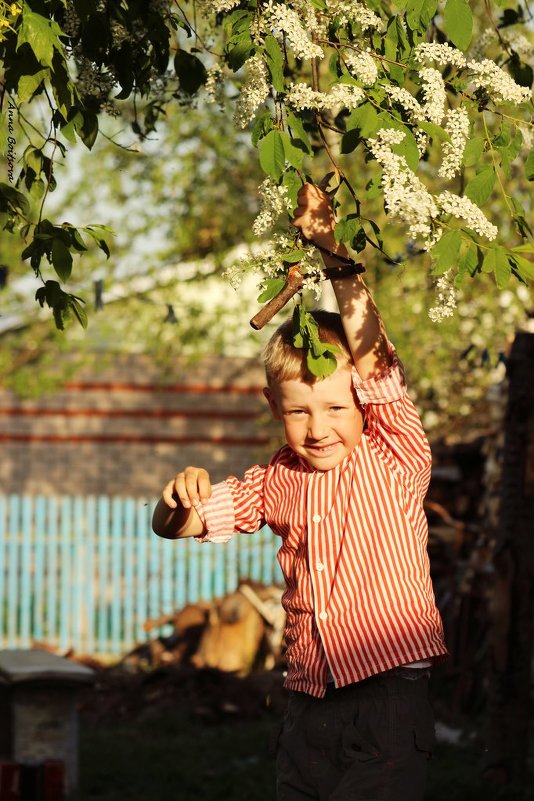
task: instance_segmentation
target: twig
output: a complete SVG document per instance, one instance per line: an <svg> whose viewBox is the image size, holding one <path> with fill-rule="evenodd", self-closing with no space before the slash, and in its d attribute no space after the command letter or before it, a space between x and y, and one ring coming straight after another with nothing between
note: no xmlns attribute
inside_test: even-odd
<svg viewBox="0 0 534 801"><path fill-rule="evenodd" d="M288 272L285 285L276 296L269 301L250 321L250 325L256 330L261 330L288 302L303 286L303 277L298 264L292 266Z"/></svg>

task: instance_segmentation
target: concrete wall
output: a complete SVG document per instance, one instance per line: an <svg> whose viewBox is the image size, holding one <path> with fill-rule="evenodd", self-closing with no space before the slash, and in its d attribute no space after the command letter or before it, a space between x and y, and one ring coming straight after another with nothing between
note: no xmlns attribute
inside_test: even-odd
<svg viewBox="0 0 534 801"><path fill-rule="evenodd" d="M60 391L36 400L20 400L11 393L0 390L0 492L24 494L103 494L157 498L164 483L188 463L206 467L216 482L229 474L241 475L249 465L266 460L279 441L261 391L265 381L261 365L255 360L210 359L194 366L175 366L172 376L166 375L144 356L120 355L97 371L80 373Z"/></svg>

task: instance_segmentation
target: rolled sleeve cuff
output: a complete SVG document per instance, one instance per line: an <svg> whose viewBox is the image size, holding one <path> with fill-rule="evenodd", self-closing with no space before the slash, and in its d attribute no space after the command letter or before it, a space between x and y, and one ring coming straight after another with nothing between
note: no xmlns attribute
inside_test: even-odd
<svg viewBox="0 0 534 801"><path fill-rule="evenodd" d="M391 363L389 367L380 374L365 380L361 378L354 368L352 372L353 384L359 400L362 405L373 404L384 404L396 401L404 397L406 393L406 385L403 367L391 342L389 342L388 346Z"/></svg>
<svg viewBox="0 0 534 801"><path fill-rule="evenodd" d="M196 509L206 529L206 534L195 538L200 542L226 542L231 539L234 533L235 521L233 498L225 481L214 485L213 484L211 497L200 505Z"/></svg>

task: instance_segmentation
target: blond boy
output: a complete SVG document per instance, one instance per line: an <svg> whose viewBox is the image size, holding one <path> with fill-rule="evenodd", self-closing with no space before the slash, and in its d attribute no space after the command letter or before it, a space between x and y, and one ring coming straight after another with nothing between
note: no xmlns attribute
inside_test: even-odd
<svg viewBox="0 0 534 801"><path fill-rule="evenodd" d="M212 487L207 471L189 466L167 484L153 515L153 529L159 536L175 538L194 536L204 541L228 540L235 532L254 532L267 523L282 540L278 556L287 586L282 600L287 613L286 640L288 707L277 746L278 801L419 801L423 797L427 762L433 747L433 720L426 695L430 664L446 654L441 622L433 596L427 552L427 525L422 506L430 475L431 453L415 408L406 394L403 370L387 337L381 317L360 275L346 266L348 250L334 240L334 215L326 194L308 183L301 190L293 224L322 250L341 314L315 313L321 338L338 345L337 368L330 377L317 381L306 369L304 350L294 347L289 322L279 327L264 352L268 386L264 391L274 417L283 424L287 444L274 455L267 466L252 466L241 481L233 477Z"/></svg>

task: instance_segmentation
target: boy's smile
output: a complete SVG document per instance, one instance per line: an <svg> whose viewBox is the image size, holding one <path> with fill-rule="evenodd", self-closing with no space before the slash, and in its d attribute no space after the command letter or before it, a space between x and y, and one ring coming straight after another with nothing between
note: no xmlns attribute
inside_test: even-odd
<svg viewBox="0 0 534 801"><path fill-rule="evenodd" d="M283 422L287 442L294 452L305 459L314 469L324 471L336 467L353 449L359 442L363 429L363 416L352 385L351 369L342 368L336 370L331 376L311 384L298 380L283 381L264 390L274 417Z"/></svg>

